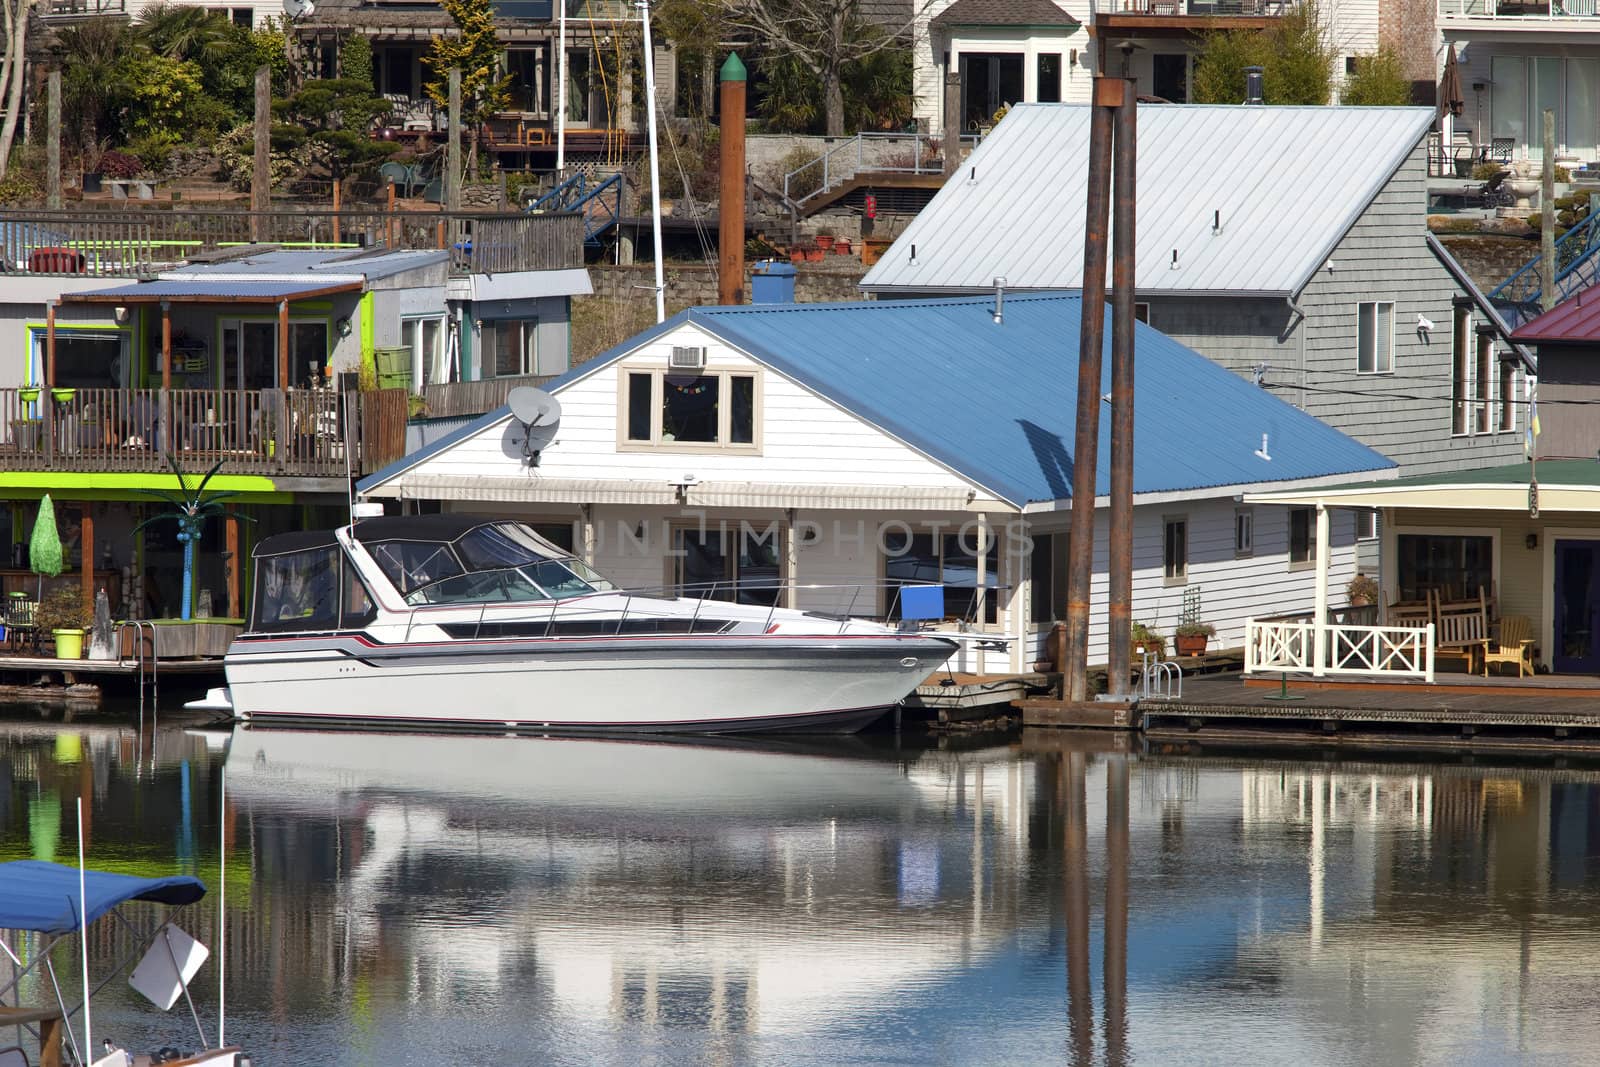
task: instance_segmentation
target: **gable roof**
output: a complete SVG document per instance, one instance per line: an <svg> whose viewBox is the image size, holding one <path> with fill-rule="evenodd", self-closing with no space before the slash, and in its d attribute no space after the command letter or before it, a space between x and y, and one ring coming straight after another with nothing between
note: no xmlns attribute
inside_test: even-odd
<svg viewBox="0 0 1600 1067"><path fill-rule="evenodd" d="M939 28L959 26L1077 26L1079 21L1049 0L958 0L930 21L933 26Z"/></svg>
<svg viewBox="0 0 1600 1067"><path fill-rule="evenodd" d="M1136 286L1140 292L1222 293L1285 296L1299 291L1424 137L1434 113L1425 108L1148 105L1138 107L1138 205ZM998 276L1010 287L1037 290L1081 287L1090 107L1064 104L1017 104L864 277L861 287L872 292L971 292L989 289ZM1425 232L1424 205L1419 198L1415 218L1418 236Z"/></svg>
<svg viewBox="0 0 1600 1067"><path fill-rule="evenodd" d="M695 324L1016 506L1071 497L1080 295L1057 293L1009 297L999 324L989 298L692 308L546 385L554 393L684 323ZM1285 483L1394 469L1392 461L1141 323L1136 334L1134 494L1181 493L1225 486ZM507 416L503 407L358 484L362 493ZM1109 492L1109 414L1101 422L1096 494ZM1110 354L1103 358L1103 393L1110 390ZM1270 461L1257 457L1266 435Z"/></svg>

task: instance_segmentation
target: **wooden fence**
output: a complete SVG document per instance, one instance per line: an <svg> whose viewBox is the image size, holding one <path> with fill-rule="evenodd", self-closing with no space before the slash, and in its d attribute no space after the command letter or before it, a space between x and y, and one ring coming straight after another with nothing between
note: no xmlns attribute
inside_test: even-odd
<svg viewBox="0 0 1600 1067"><path fill-rule="evenodd" d="M575 214L457 214L363 210L274 212L126 210L9 211L0 217L0 271L42 274L88 274L130 276L152 273L199 255L258 242L293 248L382 248L390 250L447 250L455 273L494 273L582 267L583 261L582 218Z"/></svg>

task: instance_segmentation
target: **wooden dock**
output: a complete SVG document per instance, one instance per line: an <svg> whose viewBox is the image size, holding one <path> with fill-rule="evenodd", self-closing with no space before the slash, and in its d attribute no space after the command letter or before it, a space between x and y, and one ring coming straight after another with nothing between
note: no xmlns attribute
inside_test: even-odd
<svg viewBox="0 0 1600 1067"><path fill-rule="evenodd" d="M1016 702L1050 686L1050 676L1034 672L1017 675L979 675L962 673L946 674L942 672L924 681L904 702L904 710L914 715L923 712L928 719L948 723L993 717L997 714L1009 714Z"/></svg>
<svg viewBox="0 0 1600 1067"><path fill-rule="evenodd" d="M1209 746L1281 744L1360 748L1465 749L1488 751L1600 751L1600 678L1544 675L1521 679L1462 675L1438 675L1433 683L1411 681L1245 678L1231 675L1186 679L1181 699L1141 701L1137 708L1137 723L1151 742Z"/></svg>

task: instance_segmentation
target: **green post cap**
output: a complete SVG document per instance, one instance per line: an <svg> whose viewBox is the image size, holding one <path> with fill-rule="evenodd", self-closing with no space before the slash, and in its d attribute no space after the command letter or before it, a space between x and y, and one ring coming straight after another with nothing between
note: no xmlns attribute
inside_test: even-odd
<svg viewBox="0 0 1600 1067"><path fill-rule="evenodd" d="M736 53L731 53L720 69L720 81L725 82L743 82L747 80L747 72L744 65Z"/></svg>

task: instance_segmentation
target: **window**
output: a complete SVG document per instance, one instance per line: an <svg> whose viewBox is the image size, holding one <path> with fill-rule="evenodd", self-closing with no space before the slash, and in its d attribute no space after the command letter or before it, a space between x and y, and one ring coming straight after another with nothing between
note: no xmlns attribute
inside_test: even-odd
<svg viewBox="0 0 1600 1067"><path fill-rule="evenodd" d="M1152 76L1152 87L1154 95L1173 103L1186 103L1188 99L1188 55L1181 53L1157 53L1151 56Z"/></svg>
<svg viewBox="0 0 1600 1067"><path fill-rule="evenodd" d="M730 448L750 452L759 451L757 416L759 405L756 375L730 372L688 374L654 371L631 371L623 375L622 387L625 410L619 421L625 430L620 446L641 445L679 449Z"/></svg>
<svg viewBox="0 0 1600 1067"><path fill-rule="evenodd" d="M123 373L126 333L119 330L105 330L74 332L58 328L56 334L56 353L55 384L62 387L81 388L118 388L124 386ZM39 359L37 369L43 369L45 341L45 331L34 331Z"/></svg>
<svg viewBox="0 0 1600 1067"><path fill-rule="evenodd" d="M1499 408L1496 428L1498 432L1510 432L1515 430L1516 424L1515 416L1516 410L1516 378L1515 365L1509 359L1499 364Z"/></svg>
<svg viewBox="0 0 1600 1067"><path fill-rule="evenodd" d="M782 593L784 532L778 524L774 523L764 529L718 530L680 528L673 531L676 589L679 595L767 606L778 605Z"/></svg>
<svg viewBox="0 0 1600 1067"><path fill-rule="evenodd" d="M1316 550L1316 529L1315 512L1313 508L1293 508L1289 514L1289 563L1291 567L1314 565Z"/></svg>
<svg viewBox="0 0 1600 1067"><path fill-rule="evenodd" d="M1392 302L1360 302L1358 306L1358 373L1390 373L1394 370L1393 357L1393 318L1394 306Z"/></svg>
<svg viewBox="0 0 1600 1067"><path fill-rule="evenodd" d="M1422 600L1431 592L1437 592L1449 600L1475 596L1481 586L1487 595L1493 593L1493 538L1489 536L1434 534L1400 534L1396 540L1399 596L1401 600Z"/></svg>
<svg viewBox="0 0 1600 1067"><path fill-rule="evenodd" d="M545 46L507 50L505 57L506 73L510 79L510 104L512 109L535 114L544 114L547 110L546 102L549 94L549 74Z"/></svg>
<svg viewBox="0 0 1600 1067"><path fill-rule="evenodd" d="M258 582L254 604L254 629L274 631L327 631L363 625L372 619L373 609L370 597L336 546L262 558L258 566Z"/></svg>
<svg viewBox="0 0 1600 1067"><path fill-rule="evenodd" d="M1069 534L1065 533L1033 534L1030 568L1031 586L1031 618L1036 623L1049 622L1065 618L1065 596L1068 566Z"/></svg>
<svg viewBox="0 0 1600 1067"><path fill-rule="evenodd" d="M1484 333L1477 336L1477 347L1474 417L1474 431L1482 435L1491 431L1491 398L1494 394L1492 379L1497 366L1494 356L1494 344L1490 335Z"/></svg>
<svg viewBox="0 0 1600 1067"><path fill-rule="evenodd" d="M1061 101L1061 80L1062 58L1059 53L1040 53L1036 60L1036 101L1041 102L1056 103Z"/></svg>
<svg viewBox="0 0 1600 1067"><path fill-rule="evenodd" d="M959 55L961 94L961 118L963 131L970 132L991 126L994 114L1002 107L1023 100L1024 57L1019 54L971 53Z"/></svg>
<svg viewBox="0 0 1600 1067"><path fill-rule="evenodd" d="M1452 434L1459 436L1469 433L1470 422L1471 364L1470 360L1471 330L1471 314L1465 307L1455 307L1454 312L1452 339Z"/></svg>
<svg viewBox="0 0 1600 1067"><path fill-rule="evenodd" d="M1186 517L1178 516L1167 516L1164 521L1164 578L1167 585L1184 584L1187 578L1187 526Z"/></svg>
<svg viewBox="0 0 1600 1067"><path fill-rule="evenodd" d="M976 530L969 527L966 532L942 535L906 532L905 528L884 530L882 539L886 555L885 576L890 587L888 612L892 618L898 614L898 599L894 592L900 585L941 584L945 586L945 612L947 618L971 620L976 616L979 584ZM991 532L984 556L984 622L995 623L998 617L998 540Z"/></svg>
<svg viewBox="0 0 1600 1067"><path fill-rule="evenodd" d="M1235 558L1243 558L1253 556L1253 508L1237 508L1235 514L1234 530L1235 534Z"/></svg>
<svg viewBox="0 0 1600 1067"><path fill-rule="evenodd" d="M442 361L441 343L443 338L442 319L437 318L403 320L401 326L402 347L410 349L412 356L412 377L414 389L420 393L423 384L439 382L445 371Z"/></svg>
<svg viewBox="0 0 1600 1067"><path fill-rule="evenodd" d="M504 319L483 322L480 333L482 377L526 376L539 373L538 360L538 319Z"/></svg>
<svg viewBox="0 0 1600 1067"><path fill-rule="evenodd" d="M1357 509L1355 515L1356 539L1361 540L1375 540L1379 537L1378 514L1377 509Z"/></svg>
<svg viewBox="0 0 1600 1067"><path fill-rule="evenodd" d="M1146 302L1136 302L1134 305L1134 316L1136 321L1150 325L1150 305Z"/></svg>

